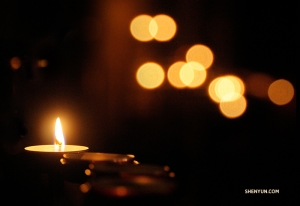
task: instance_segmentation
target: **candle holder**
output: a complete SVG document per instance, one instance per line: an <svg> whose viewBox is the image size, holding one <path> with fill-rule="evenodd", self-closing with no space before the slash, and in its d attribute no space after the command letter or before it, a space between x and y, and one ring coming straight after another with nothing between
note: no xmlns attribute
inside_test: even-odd
<svg viewBox="0 0 300 206"><path fill-rule="evenodd" d="M87 194L85 200L85 204L88 205L94 202L98 202L103 205L168 205L172 204L177 187L175 179L175 173L170 171L169 166L162 166L143 164L129 164L123 165L101 164L96 164L91 171L90 179L80 186L82 192Z"/></svg>
<svg viewBox="0 0 300 206"><path fill-rule="evenodd" d="M63 155L69 153L78 154L88 149L87 147L80 146L79 148L83 150L73 150L75 147L71 150L66 150L62 151L56 150L54 152L52 145L39 145L35 146L25 147L25 154L24 152L25 157L28 161L27 167L33 172L38 175L43 176L47 183L49 189L51 200L54 205L61 205L63 201L64 195L64 181L63 174L64 174L62 165L60 162Z"/></svg>
<svg viewBox="0 0 300 206"><path fill-rule="evenodd" d="M136 160L134 155L130 154L123 154L107 153L84 152L80 153L68 153L64 154L60 161L63 166L64 176L65 180L72 182L81 184L87 181L88 178L90 178L90 169L95 167L97 165L126 165L135 164Z"/></svg>

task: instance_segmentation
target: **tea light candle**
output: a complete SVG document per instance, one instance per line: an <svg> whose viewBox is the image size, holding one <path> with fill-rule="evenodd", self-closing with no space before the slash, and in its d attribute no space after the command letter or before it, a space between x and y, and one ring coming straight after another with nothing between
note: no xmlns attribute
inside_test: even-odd
<svg viewBox="0 0 300 206"><path fill-rule="evenodd" d="M61 124L60 119L61 118L57 118L56 120L55 129L55 140L53 145L39 145L29 146L24 148L25 150L30 152L49 153L63 153L80 152L88 150L88 147L84 146L76 145L65 145L65 142Z"/></svg>

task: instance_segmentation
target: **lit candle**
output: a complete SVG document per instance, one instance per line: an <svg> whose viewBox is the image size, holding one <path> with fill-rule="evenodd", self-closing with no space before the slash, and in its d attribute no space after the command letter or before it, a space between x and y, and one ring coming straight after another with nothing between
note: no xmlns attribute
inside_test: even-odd
<svg viewBox="0 0 300 206"><path fill-rule="evenodd" d="M27 151L34 152L54 153L60 153L79 152L88 150L88 147L84 146L76 145L65 145L65 142L61 124L60 119L61 118L57 118L55 126L55 137L54 144L52 145L37 145L25 147L26 152Z"/></svg>

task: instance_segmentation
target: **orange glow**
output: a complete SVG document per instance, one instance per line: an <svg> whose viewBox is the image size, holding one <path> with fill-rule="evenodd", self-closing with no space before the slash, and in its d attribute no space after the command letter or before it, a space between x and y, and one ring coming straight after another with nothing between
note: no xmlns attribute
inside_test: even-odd
<svg viewBox="0 0 300 206"><path fill-rule="evenodd" d="M120 197L123 197L127 195L128 193L128 189L126 187L122 186L119 186L115 188L115 194Z"/></svg>
<svg viewBox="0 0 300 206"><path fill-rule="evenodd" d="M141 184L149 184L153 181L150 180L152 179L146 176L136 176L134 179L135 182Z"/></svg>
<svg viewBox="0 0 300 206"><path fill-rule="evenodd" d="M135 161L134 159L133 164L136 165L140 164L136 159Z"/></svg>
<svg viewBox="0 0 300 206"><path fill-rule="evenodd" d="M136 74L136 78L138 82L140 85L141 86L146 89L153 89L159 87L162 83L164 79L165 75L163 68L158 64L153 62L149 62L144 64L138 69L138 70Z"/></svg>
<svg viewBox="0 0 300 206"><path fill-rule="evenodd" d="M38 67L43 68L48 66L48 61L45 59L41 59L40 61L39 59L37 63Z"/></svg>
<svg viewBox="0 0 300 206"><path fill-rule="evenodd" d="M20 68L21 66L21 60L17 57L13 57L12 59L11 57L10 64L11 68L14 70L16 70Z"/></svg>
<svg viewBox="0 0 300 206"><path fill-rule="evenodd" d="M196 62L187 62L183 67L187 66L192 68L194 73L193 78L193 79L188 86L190 88L195 88L201 86L204 82L206 78L207 74L205 69L200 63Z"/></svg>
<svg viewBox="0 0 300 206"><path fill-rule="evenodd" d="M237 93L236 92L236 96L239 96L239 98L235 98L234 101L221 101L219 105L219 108L221 112L225 117L230 118L235 118L239 117L246 111L247 103L245 97ZM230 97L226 98L226 94L225 96L224 99L227 99L232 97ZM231 96L231 94L227 94L227 95Z"/></svg>
<svg viewBox="0 0 300 206"><path fill-rule="evenodd" d="M211 99L217 103L221 102L221 100L224 101L233 101L240 97L240 95L244 95L245 87L243 81L239 78L235 76L231 75L225 75L227 76L222 76L215 79L210 83L208 92Z"/></svg>
<svg viewBox="0 0 300 206"><path fill-rule="evenodd" d="M184 64L180 70L180 78L182 82L186 85L190 85L191 84L193 80L195 75L194 76L194 71L193 67L188 64Z"/></svg>
<svg viewBox="0 0 300 206"><path fill-rule="evenodd" d="M95 165L91 163L90 165L89 163L89 169L94 169Z"/></svg>
<svg viewBox="0 0 300 206"><path fill-rule="evenodd" d="M136 17L131 21L130 27L130 31L132 35L135 39L139 41L146 42L154 39L158 41L168 41L172 39L175 35L176 33L177 27L176 23L173 18L169 16L164 14L156 15L156 16L152 18L151 16L143 14Z"/></svg>
<svg viewBox="0 0 300 206"><path fill-rule="evenodd" d="M63 165L67 163L66 159L65 158L61 158L60 161L62 165L63 163Z"/></svg>
<svg viewBox="0 0 300 206"><path fill-rule="evenodd" d="M294 88L292 84L288 81L284 79L280 79L275 81L269 86L268 93L268 95L270 99L274 104L279 105L283 105L287 104L293 99L294 93Z"/></svg>
<svg viewBox="0 0 300 206"><path fill-rule="evenodd" d="M56 119L55 130L55 145L65 145L65 142L62 128L60 118L58 118Z"/></svg>
<svg viewBox="0 0 300 206"><path fill-rule="evenodd" d="M215 78L210 84L208 90L209 96L214 102L219 103L221 99L220 98L217 94L216 92L216 88L215 90L217 82L219 81L221 77L217 77L219 78Z"/></svg>
<svg viewBox="0 0 300 206"><path fill-rule="evenodd" d="M171 40L174 36L176 32L177 28L176 24L174 20L174 19L167 15L161 14L155 16L150 23L149 28L151 33L155 40L160 41L167 41Z"/></svg>
<svg viewBox="0 0 300 206"><path fill-rule="evenodd" d="M80 189L82 193L86 193L91 189L91 185L89 183L85 183L80 185Z"/></svg>
<svg viewBox="0 0 300 206"><path fill-rule="evenodd" d="M180 71L182 67L185 63L184 61L179 61L177 62L176 62L169 67L167 75L169 83L174 87L180 89L186 87L185 83L184 85L180 78Z"/></svg>
<svg viewBox="0 0 300 206"><path fill-rule="evenodd" d="M149 27L150 23L153 18L151 16L142 14L136 17L131 21L130 27L130 31L132 35L136 40L140 41L145 42L149 41L153 39L153 35L150 32Z"/></svg>
<svg viewBox="0 0 300 206"><path fill-rule="evenodd" d="M84 171L87 176L90 176L91 174L91 170L87 169Z"/></svg>
<svg viewBox="0 0 300 206"><path fill-rule="evenodd" d="M247 91L252 95L261 98L268 98L268 89L273 80L271 77L266 74L258 73L257 73L249 76L247 80Z"/></svg>
<svg viewBox="0 0 300 206"><path fill-rule="evenodd" d="M190 47L186 54L186 60L187 62L191 62L192 61L197 62L203 65L205 69L207 69L212 65L214 57L213 53L210 48L204 45L199 44L193 45L195 46Z"/></svg>
<svg viewBox="0 0 300 206"><path fill-rule="evenodd" d="M168 166L164 166L164 170L166 171L170 171L170 167Z"/></svg>
<svg viewBox="0 0 300 206"><path fill-rule="evenodd" d="M169 177L174 178L175 177L175 173L174 172L170 172L169 175Z"/></svg>

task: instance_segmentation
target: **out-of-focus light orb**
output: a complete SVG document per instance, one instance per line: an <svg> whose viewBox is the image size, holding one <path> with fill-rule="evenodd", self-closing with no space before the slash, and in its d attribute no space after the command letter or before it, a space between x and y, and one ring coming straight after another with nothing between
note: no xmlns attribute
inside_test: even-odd
<svg viewBox="0 0 300 206"><path fill-rule="evenodd" d="M240 95L244 95L245 91L245 85L243 81L238 77L233 75L226 75L228 76L224 76L228 79L229 79L234 86L234 92L240 94ZM235 96L237 95L232 95Z"/></svg>
<svg viewBox="0 0 300 206"><path fill-rule="evenodd" d="M37 61L37 65L38 67L43 68L48 66L48 61L46 59L42 59Z"/></svg>
<svg viewBox="0 0 300 206"><path fill-rule="evenodd" d="M217 103L220 103L222 99L222 101L233 101L240 97L240 96L244 94L245 88L243 81L239 78L233 75L225 75L227 76L222 76L214 79L210 84L208 90L209 95L211 99Z"/></svg>
<svg viewBox="0 0 300 206"><path fill-rule="evenodd" d="M227 101L227 99L231 98L232 95L230 94L225 95L224 97L225 101L221 100L220 105L219 103L219 108L222 114L226 117L231 119L241 117L239 116L243 115L246 110L247 106L247 102L244 96L243 96L238 93L237 92L235 96L237 96L239 97L234 99L236 100L231 101ZM228 95L230 97L225 97Z"/></svg>
<svg viewBox="0 0 300 206"><path fill-rule="evenodd" d="M148 62L139 67L139 68L136 74L136 78L139 85L146 89L153 89L158 87L163 83L165 76L165 74L163 68L158 64L153 62Z"/></svg>
<svg viewBox="0 0 300 206"><path fill-rule="evenodd" d="M155 37L158 31L158 25L156 21L152 18L152 19L149 24L149 31L153 38Z"/></svg>
<svg viewBox="0 0 300 206"><path fill-rule="evenodd" d="M191 82L187 85L190 88L196 88L200 86L204 83L205 79L206 79L207 73L205 69L200 63L196 62L188 62L181 68L188 67L192 68L194 73L193 74L193 78Z"/></svg>
<svg viewBox="0 0 300 206"><path fill-rule="evenodd" d="M63 163L63 165L67 163L66 159L65 158L61 158L60 161L62 165Z"/></svg>
<svg viewBox="0 0 300 206"><path fill-rule="evenodd" d="M203 65L197 62L188 62L187 64L193 68L194 70L194 78L192 82L188 85L188 87L193 88L194 88L198 87L202 85L206 79L207 73L206 69L203 66Z"/></svg>
<svg viewBox="0 0 300 206"><path fill-rule="evenodd" d="M174 87L178 89L182 89L183 88L187 86L181 81L180 76L180 71L184 64L186 64L186 62L182 61L178 61L174 63L169 67L167 74L167 77L170 84Z"/></svg>
<svg viewBox="0 0 300 206"><path fill-rule="evenodd" d="M81 184L80 187L79 187L82 193L86 193L91 189L91 185L88 183L83 183L85 184Z"/></svg>
<svg viewBox="0 0 300 206"><path fill-rule="evenodd" d="M169 177L174 178L175 177L175 173L174 172L170 172L169 175Z"/></svg>
<svg viewBox="0 0 300 206"><path fill-rule="evenodd" d="M119 186L117 187L116 187L114 191L116 196L123 197L127 195L128 193L128 189L124 186Z"/></svg>
<svg viewBox="0 0 300 206"><path fill-rule="evenodd" d="M19 57L14 57L10 59L10 65L13 70L18 70L21 66L21 61Z"/></svg>
<svg viewBox="0 0 300 206"><path fill-rule="evenodd" d="M246 81L247 89L247 93L248 93L259 98L268 98L268 89L273 80L271 77L266 74L260 73L255 73L250 75L249 75Z"/></svg>
<svg viewBox="0 0 300 206"><path fill-rule="evenodd" d="M283 79L281 79L274 81L269 87L268 91L268 95L270 99L274 104L279 105L283 105L287 104L293 99L294 95L294 88L292 84L287 80Z"/></svg>
<svg viewBox="0 0 300 206"><path fill-rule="evenodd" d="M153 39L153 35L150 33L150 29L149 27L151 22L153 18L152 17L148 15L143 14L136 17L131 21L130 26L130 31L132 35L136 40L140 41L145 42L149 41ZM153 30L152 32L154 32Z"/></svg>
<svg viewBox="0 0 300 206"><path fill-rule="evenodd" d="M221 99L217 94L216 91L215 87L216 89L216 85L219 80L222 77L218 77L214 79L213 79L209 85L208 90L209 97L210 97L214 102L219 103Z"/></svg>
<svg viewBox="0 0 300 206"><path fill-rule="evenodd" d="M160 41L168 41L172 39L175 35L176 33L177 27L176 23L173 18L169 16L164 14L159 14L161 15L156 15L151 22L150 25L149 29L151 28L150 32L153 36L155 40Z"/></svg>
<svg viewBox="0 0 300 206"><path fill-rule="evenodd" d="M92 173L90 169L87 169L83 172L88 176L90 176Z"/></svg>
<svg viewBox="0 0 300 206"><path fill-rule="evenodd" d="M186 61L189 62L194 61L199 63L203 65L205 69L209 69L212 64L214 59L214 57L213 53L210 48L204 45L200 44L196 44L189 48L186 54Z"/></svg>
<svg viewBox="0 0 300 206"><path fill-rule="evenodd" d="M182 82L186 85L190 85L191 84L193 80L195 75L194 76L194 71L193 67L188 64L184 64L180 70L180 78Z"/></svg>

